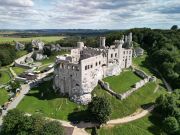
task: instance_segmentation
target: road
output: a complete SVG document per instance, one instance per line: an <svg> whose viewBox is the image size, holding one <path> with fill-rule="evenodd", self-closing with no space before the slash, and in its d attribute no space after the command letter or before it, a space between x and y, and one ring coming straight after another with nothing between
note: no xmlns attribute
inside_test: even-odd
<svg viewBox="0 0 180 135"><path fill-rule="evenodd" d="M28 92L29 92L30 89L30 83L34 83L35 81L33 82L31 82L28 84L22 84L21 86L21 90L20 94L16 97L15 98L8 106L6 110L3 110L2 116L0 116L0 128L2 125L3 120L2 122L3 117L7 114L7 111L13 109L17 107L17 106ZM47 76L48 74L53 72L55 70L53 68L47 72L43 73L38 75L38 79L36 81L41 80L43 78Z"/></svg>

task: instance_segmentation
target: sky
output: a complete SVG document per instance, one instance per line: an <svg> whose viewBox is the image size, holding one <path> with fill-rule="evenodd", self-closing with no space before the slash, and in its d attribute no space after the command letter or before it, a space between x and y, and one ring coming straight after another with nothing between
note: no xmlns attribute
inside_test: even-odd
<svg viewBox="0 0 180 135"><path fill-rule="evenodd" d="M165 29L169 29L173 25L175 24L180 26L180 0L0 0L0 29L124 29L144 27Z"/></svg>

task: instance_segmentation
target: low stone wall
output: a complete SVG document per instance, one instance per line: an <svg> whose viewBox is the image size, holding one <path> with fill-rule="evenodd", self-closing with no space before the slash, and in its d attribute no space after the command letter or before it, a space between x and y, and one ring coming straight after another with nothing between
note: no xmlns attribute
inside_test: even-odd
<svg viewBox="0 0 180 135"><path fill-rule="evenodd" d="M148 77L142 80L141 80L134 85L134 88L133 88L129 90L124 93L120 94L115 92L110 88L108 83L101 80L99 80L99 83L103 89L110 93L110 94L114 96L118 99L122 100L127 98L128 97L134 92L138 90L149 82L157 80L156 79L153 75L152 77L148 76Z"/></svg>
<svg viewBox="0 0 180 135"><path fill-rule="evenodd" d="M25 64L21 64L21 62L24 62L26 58L27 57L31 57L33 53L32 51L31 53L29 53L15 60L14 63L15 66L19 67L28 68L26 69L32 68L32 66Z"/></svg>
<svg viewBox="0 0 180 135"><path fill-rule="evenodd" d="M108 83L101 80L98 81L98 82L102 88L108 92L112 95L116 97L116 98L121 100L122 98L121 94L119 94L115 92L111 89L110 88Z"/></svg>
<svg viewBox="0 0 180 135"><path fill-rule="evenodd" d="M120 95L122 96L121 100L125 99L129 96L134 92L138 90L139 90L139 88L143 87L145 85L149 82L149 78L144 78L146 79L141 80L134 85L134 88L131 89Z"/></svg>
<svg viewBox="0 0 180 135"><path fill-rule="evenodd" d="M136 74L140 77L144 79L147 78L148 78L148 76L144 71L137 69L133 69L135 73Z"/></svg>

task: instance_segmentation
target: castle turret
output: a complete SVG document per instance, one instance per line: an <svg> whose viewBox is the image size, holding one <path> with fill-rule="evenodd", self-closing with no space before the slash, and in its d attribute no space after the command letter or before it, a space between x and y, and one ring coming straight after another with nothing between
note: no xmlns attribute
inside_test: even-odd
<svg viewBox="0 0 180 135"><path fill-rule="evenodd" d="M77 42L77 47L81 49L79 50L82 50L84 46L84 43L82 42Z"/></svg>
<svg viewBox="0 0 180 135"><path fill-rule="evenodd" d="M105 48L106 41L106 37L100 37L100 48Z"/></svg>

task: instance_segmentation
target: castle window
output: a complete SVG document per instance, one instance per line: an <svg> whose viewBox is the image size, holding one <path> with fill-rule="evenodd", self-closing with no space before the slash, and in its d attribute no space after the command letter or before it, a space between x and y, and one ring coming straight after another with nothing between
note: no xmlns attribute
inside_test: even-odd
<svg viewBox="0 0 180 135"><path fill-rule="evenodd" d="M115 53L115 57L117 57L117 53Z"/></svg>
<svg viewBox="0 0 180 135"><path fill-rule="evenodd" d="M129 51L129 54L131 54L131 51Z"/></svg>
<svg viewBox="0 0 180 135"><path fill-rule="evenodd" d="M125 50L123 53L125 54Z"/></svg>
<svg viewBox="0 0 180 135"><path fill-rule="evenodd" d="M85 66L85 70L89 69L87 68L89 67Z"/></svg>
<svg viewBox="0 0 180 135"><path fill-rule="evenodd" d="M113 56L113 54L111 54L111 59Z"/></svg>
<svg viewBox="0 0 180 135"><path fill-rule="evenodd" d="M98 65L97 61L96 63L96 67Z"/></svg>
<svg viewBox="0 0 180 135"><path fill-rule="evenodd" d="M88 66L88 70L90 68L89 64Z"/></svg>
<svg viewBox="0 0 180 135"><path fill-rule="evenodd" d="M60 68L62 68L62 64L60 64Z"/></svg>
<svg viewBox="0 0 180 135"><path fill-rule="evenodd" d="M99 65L101 65L101 62L99 60Z"/></svg>
<svg viewBox="0 0 180 135"><path fill-rule="evenodd" d="M91 68L93 68L93 65L91 65Z"/></svg>
<svg viewBox="0 0 180 135"><path fill-rule="evenodd" d="M68 64L67 68L70 69L70 66Z"/></svg>

